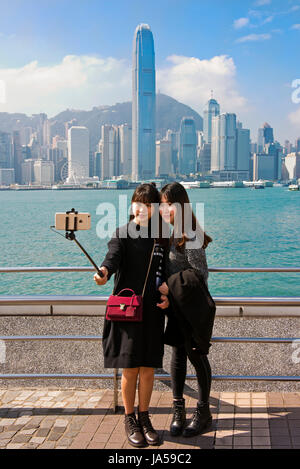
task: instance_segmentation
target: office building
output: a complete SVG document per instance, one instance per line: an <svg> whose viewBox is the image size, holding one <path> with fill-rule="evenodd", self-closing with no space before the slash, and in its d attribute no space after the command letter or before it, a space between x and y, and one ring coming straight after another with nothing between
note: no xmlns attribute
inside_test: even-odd
<svg viewBox="0 0 300 469"><path fill-rule="evenodd" d="M179 174L184 175L188 175L196 173L197 149L197 137L195 123L194 119L191 117L183 117L181 121L180 127L179 140Z"/></svg>
<svg viewBox="0 0 300 469"><path fill-rule="evenodd" d="M0 131L0 168L13 168L14 166L13 158L12 139L11 134L10 134L6 132Z"/></svg>
<svg viewBox="0 0 300 469"><path fill-rule="evenodd" d="M212 119L220 114L220 107L218 103L215 99L211 98L207 103L204 109L203 118L203 137L206 143L208 144L212 142Z"/></svg>
<svg viewBox="0 0 300 469"><path fill-rule="evenodd" d="M173 172L172 161L172 142L166 139L162 139L156 142L156 176L159 177L166 178L170 176Z"/></svg>
<svg viewBox="0 0 300 469"><path fill-rule="evenodd" d="M132 175L132 126L128 124L123 124L119 126L119 134L120 156L120 166L119 171L120 175Z"/></svg>
<svg viewBox="0 0 300 469"><path fill-rule="evenodd" d="M89 176L89 132L87 128L82 126L72 126L68 131L68 174L67 183L78 184L83 183Z"/></svg>
<svg viewBox="0 0 300 469"><path fill-rule="evenodd" d="M132 177L133 181L149 179L155 176L155 164L156 154L155 143L156 139L155 116L156 109L155 100L155 63L154 42L152 33L148 24L139 24L136 29L134 34L133 49L132 95Z"/></svg>
<svg viewBox="0 0 300 469"><path fill-rule="evenodd" d="M34 175L34 184L37 185L49 186L53 184L54 180L54 165L52 161L48 161L39 159L41 160L38 160L34 161L33 169Z"/></svg>

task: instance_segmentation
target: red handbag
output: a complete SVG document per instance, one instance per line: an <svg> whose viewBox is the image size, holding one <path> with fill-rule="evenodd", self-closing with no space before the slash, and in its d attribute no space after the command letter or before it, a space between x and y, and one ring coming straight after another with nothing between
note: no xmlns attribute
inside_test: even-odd
<svg viewBox="0 0 300 469"><path fill-rule="evenodd" d="M106 320L117 321L141 322L143 317L143 298L148 277L152 261L154 250L156 240L154 240L152 251L148 267L146 278L144 284L143 291L141 295L136 295L132 289L127 288L123 289L116 295L113 294L109 296L107 303L106 310ZM119 296L124 291L130 291L134 294L131 296Z"/></svg>

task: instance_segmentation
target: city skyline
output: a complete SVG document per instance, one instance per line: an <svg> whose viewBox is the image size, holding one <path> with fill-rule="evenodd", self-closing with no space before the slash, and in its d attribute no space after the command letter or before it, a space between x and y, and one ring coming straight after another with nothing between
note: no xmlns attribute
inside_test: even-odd
<svg viewBox="0 0 300 469"><path fill-rule="evenodd" d="M75 0L70 11L70 1L59 2L55 1L39 6L32 0L25 2L14 0L3 6L0 22L0 79L6 83L6 103L0 102L0 112L25 112L29 114L44 112L52 116L67 108L90 109L94 106L129 101L131 96L131 50L132 32L138 23L145 22L151 26L156 47L157 89L194 109L201 115L213 89L215 98L221 105L223 112L236 113L245 127L251 129L251 141L256 141L258 128L265 122L270 123L278 140L282 143L287 139L293 142L299 137L300 121L300 104L293 101L292 96L296 89L291 86L299 78L297 63L300 28L300 1L272 1L262 2L246 0L242 2L227 2L215 1L208 5L203 1L192 1L184 8L186 2L180 1L173 2L167 1L156 2L158 9L132 1L127 3L116 1L113 7L106 2L90 0L88 9ZM81 33L87 27L88 34Z"/></svg>

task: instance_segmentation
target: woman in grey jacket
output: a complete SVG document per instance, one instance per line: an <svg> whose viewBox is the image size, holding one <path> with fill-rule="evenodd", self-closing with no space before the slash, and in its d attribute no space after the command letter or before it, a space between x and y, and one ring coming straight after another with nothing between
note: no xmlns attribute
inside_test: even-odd
<svg viewBox="0 0 300 469"><path fill-rule="evenodd" d="M165 343L176 346L172 346L171 373L174 414L170 429L172 435L179 435L183 432L183 436L189 437L202 433L209 428L212 422L212 418L209 407L209 397L211 385L211 368L207 356L209 350L201 350L192 339L178 335L173 337L169 332ZM164 221L170 223L174 228L170 239L169 254L166 267L167 273L167 278L178 272L188 269L194 269L200 274L207 288L208 269L206 260L205 249L212 240L201 228L191 209L187 192L181 184L174 182L165 186L161 191L160 213ZM195 368L198 386L198 402L191 423L184 429L186 417L185 404L183 393L187 369L187 357ZM179 318L172 314L170 320L179 322L177 327L173 327L171 331L179 331L183 329ZM163 294L167 296L170 292L167 283L163 283L159 290Z"/></svg>

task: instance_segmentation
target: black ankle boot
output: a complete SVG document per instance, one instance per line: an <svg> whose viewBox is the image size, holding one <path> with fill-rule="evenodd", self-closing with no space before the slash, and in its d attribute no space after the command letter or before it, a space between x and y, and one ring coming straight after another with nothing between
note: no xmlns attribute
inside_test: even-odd
<svg viewBox="0 0 300 469"><path fill-rule="evenodd" d="M140 426L136 419L135 413L131 413L133 414L126 414L125 417L125 430L127 437L128 441L132 446L137 447L144 447L146 446L146 442Z"/></svg>
<svg viewBox="0 0 300 469"><path fill-rule="evenodd" d="M186 420L185 399L181 399L179 400L174 400L173 402L173 406L174 412L172 421L170 427L170 432L172 436L177 436L181 435Z"/></svg>
<svg viewBox="0 0 300 469"><path fill-rule="evenodd" d="M208 430L211 425L212 421L212 416L209 407L209 403L200 403L202 404L197 403L197 407L195 411L191 422L185 429L183 433L183 437L190 437L198 435L202 433L206 430Z"/></svg>
<svg viewBox="0 0 300 469"><path fill-rule="evenodd" d="M159 445L160 442L158 433L155 431L152 425L150 420L148 411L146 411L140 412L138 409L138 421L143 433L144 437L146 441L149 445Z"/></svg>

